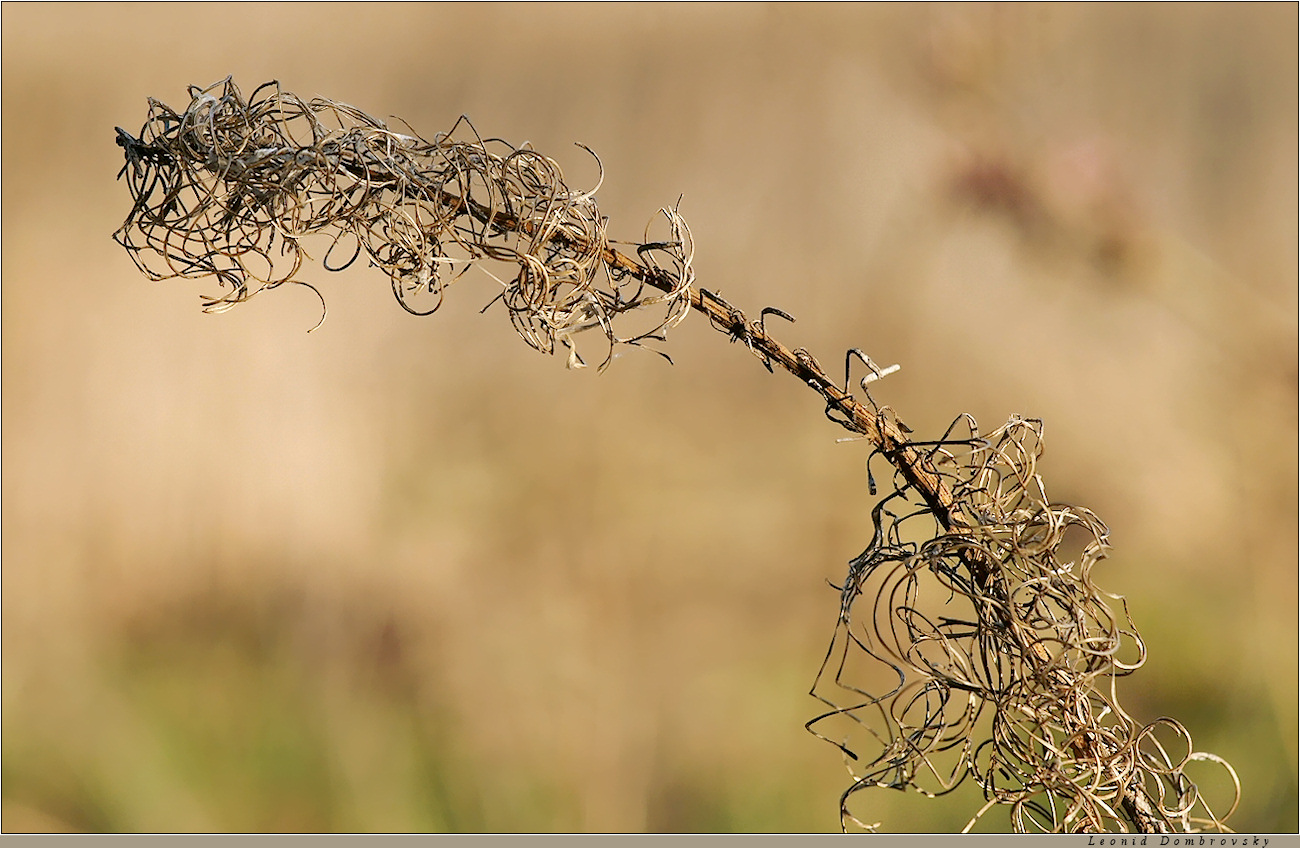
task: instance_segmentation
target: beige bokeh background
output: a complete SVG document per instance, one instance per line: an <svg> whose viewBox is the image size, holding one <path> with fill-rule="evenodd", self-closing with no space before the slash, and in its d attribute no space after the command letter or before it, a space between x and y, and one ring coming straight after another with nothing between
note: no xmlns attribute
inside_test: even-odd
<svg viewBox="0 0 1300 848"><path fill-rule="evenodd" d="M1174 716L1241 773L1240 831L1296 831L1297 12L1294 5L1127 6L9 5L3 17L3 825L6 830L835 830L845 775L838 751L802 730L819 706L807 693L832 633L845 563L870 540L863 443L842 443L813 396L692 316L669 339L675 366L633 350L600 376L533 353L513 336L486 277L454 289L443 313L419 320L398 309L378 271L304 272L330 303L324 326L309 291L284 288L218 317L197 309L209 282L146 282L109 237L129 208L112 127L139 129L149 95L183 108L186 87L233 75L246 93L266 79L405 119L428 136L468 114L483 134L534 143L585 185L597 176L579 141L600 153L607 175L599 196L615 238L636 239L656 210L677 200L696 237L698 281L753 313L769 303L798 316L781 336L833 364L853 345L903 369L875 390L926 438L966 411L991 430L1013 413L1046 418L1048 494L1093 508L1110 524L1116 549L1098 579L1127 598L1151 654L1125 696L1135 717ZM893 830L954 831L975 811L970 795L931 801L872 791L860 813Z"/></svg>

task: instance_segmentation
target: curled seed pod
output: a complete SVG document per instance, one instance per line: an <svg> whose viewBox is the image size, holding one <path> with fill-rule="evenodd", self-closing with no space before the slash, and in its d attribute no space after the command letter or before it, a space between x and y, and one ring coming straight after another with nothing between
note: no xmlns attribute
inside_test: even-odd
<svg viewBox="0 0 1300 848"><path fill-rule="evenodd" d="M1145 650L1122 597L1103 591L1092 579L1093 566L1107 554L1109 529L1087 509L1049 502L1037 465L1042 452L1042 422L1017 418L985 436L963 415L928 456L934 471L947 482L955 509L942 521L905 478L876 503L871 544L849 563L837 629L811 693L831 708L808 723L809 730L839 747L849 757L854 781L841 798L842 821L875 830L849 811L851 796L871 787L906 789L933 796L951 791L967 779L977 782L987 800L967 829L994 807L1007 807L1016 832L1124 831L1130 822L1147 830L1222 830L1241 793L1235 773L1226 761L1205 753L1170 754L1155 742L1153 725L1142 726L1121 708L1114 682L1143 664ZM1184 769L1189 763L1210 763L1225 769L1236 795L1213 809ZM1156 724L1177 736L1185 752L1192 752L1190 734L1171 718Z"/></svg>
<svg viewBox="0 0 1300 848"><path fill-rule="evenodd" d="M616 265L593 190L572 190L557 163L533 149L479 136L466 118L428 141L413 131L399 132L354 107L321 98L305 100L268 81L245 98L230 77L207 88L189 87L190 104L179 112L154 99L138 137L118 128L118 140L127 158L122 172L135 203L114 237L150 279L215 277L224 293L203 299L206 311L223 311L263 291L289 282L316 288L300 278L307 237L325 236L324 267L337 272L363 258L389 275L395 297L410 313L427 314L439 309L446 289L477 265L500 284L499 298L520 337L540 352L568 351L570 366L583 366L574 337L588 330L599 330L607 340L606 366L616 345L658 341L690 311L691 249L689 229L675 209L665 210L668 237L643 246L660 288L651 291ZM634 331L623 331L624 317L636 312L640 322Z"/></svg>

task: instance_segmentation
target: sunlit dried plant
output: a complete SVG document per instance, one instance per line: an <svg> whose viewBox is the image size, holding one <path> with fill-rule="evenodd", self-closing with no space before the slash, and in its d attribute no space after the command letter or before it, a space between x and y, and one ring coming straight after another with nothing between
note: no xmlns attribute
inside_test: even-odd
<svg viewBox="0 0 1300 848"><path fill-rule="evenodd" d="M533 150L479 137L465 118L431 141L395 130L355 108L322 99L304 101L271 82L257 88L247 101L229 78L207 89L190 88L191 104L180 114L154 99L140 139L118 129L135 206L116 237L151 279L215 276L227 293L206 299L205 309L220 312L266 289L297 282L309 235L328 237L321 264L332 272L345 269L362 256L388 274L398 302L416 315L436 311L446 290L471 266L514 265L499 294L520 336L535 348L550 354L558 343L570 352L570 365L583 365L572 338L581 331L600 327L611 346L657 340L688 313L691 252L689 232L675 209L663 209L669 233L664 241L639 245L638 253L667 291L652 290L612 259L594 192L569 189L557 163ZM635 311L640 319L658 306L660 319L627 336L617 333L618 319Z"/></svg>
<svg viewBox="0 0 1300 848"><path fill-rule="evenodd" d="M850 562L833 639L812 691L830 708L807 725L843 751L853 779L840 801L842 824L877 829L849 811L850 800L863 789L881 787L939 795L973 780L986 797L967 829L994 807L1008 806L1015 832L1224 831L1241 793L1236 774L1225 760L1193 750L1189 732L1170 717L1140 724L1120 707L1115 681L1142 666L1147 653L1122 597L1099 589L1091 573L1108 549L1108 528L1087 509L1049 501L1039 470L1042 422L1017 418L986 434L964 415L939 440L919 441L893 411L872 401L867 384L887 373L856 348L846 353L844 380L832 380L808 351L787 348L768 333L767 316L793 317L766 307L755 321L716 294L694 285L690 232L675 207L661 210L666 234L631 245L635 258L614 248L591 191L571 190L555 161L527 147L480 137L466 119L428 141L408 127L400 132L355 108L321 98L304 101L270 82L245 99L230 78L207 88L190 87L190 104L180 113L155 100L139 136L118 130L133 207L115 237L150 278L215 276L225 293L205 299L205 309L223 310L265 289L298 282L308 236L324 236L323 267L341 271L362 257L388 274L399 303L418 315L434 311L469 267L481 267L501 286L497 297L523 340L542 352L567 351L570 366L584 365L574 338L594 329L606 340L605 368L617 346L659 341L693 309L772 369L787 370L823 397L827 416L872 444L871 462L889 464L890 485L871 511L872 539ZM1187 769L1202 762L1222 769L1231 787L1224 806L1211 808ZM855 358L869 370L855 385L851 378Z"/></svg>

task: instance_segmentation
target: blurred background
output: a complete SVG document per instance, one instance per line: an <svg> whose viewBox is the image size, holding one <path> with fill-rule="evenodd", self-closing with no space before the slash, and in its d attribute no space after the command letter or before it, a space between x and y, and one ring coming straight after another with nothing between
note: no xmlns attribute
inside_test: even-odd
<svg viewBox="0 0 1300 848"><path fill-rule="evenodd" d="M1136 719L1172 716L1240 772L1244 799L1230 824L1243 831L1297 830L1297 10L1294 4L1045 6L6 4L3 14L3 829L24 830L835 831L846 774L839 752L802 728L820 710L808 692L832 635L846 563L870 541L864 442L842 443L814 395L691 316L668 339L675 365L633 349L602 375L535 354L514 336L487 277L457 286L437 316L416 319L399 309L379 271L303 271L329 301L326 323L311 292L290 286L215 317L198 310L209 281L147 282L110 237L130 208L112 127L139 130L150 96L183 110L187 87L233 76L247 95L264 80L404 119L428 137L468 114L483 135L533 143L584 187L598 176L580 141L601 155L606 176L599 198L614 238L636 240L659 208L677 201L695 236L697 280L751 313L773 304L799 318L779 335L834 368L848 346L904 368L873 391L926 439L966 411L991 430L1013 413L1046 419L1048 495L1092 508L1110 525L1115 551L1094 576L1127 599L1150 653L1124 698ZM931 801L879 790L858 796L885 830L959 830L979 805L966 796Z"/></svg>

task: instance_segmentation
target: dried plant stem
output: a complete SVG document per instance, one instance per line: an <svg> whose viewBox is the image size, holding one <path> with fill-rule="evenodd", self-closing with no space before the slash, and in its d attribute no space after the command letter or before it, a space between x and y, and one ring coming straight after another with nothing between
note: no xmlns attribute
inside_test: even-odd
<svg viewBox="0 0 1300 848"><path fill-rule="evenodd" d="M352 258L324 267L341 271L362 255L389 275L399 304L418 315L436 310L446 288L471 265L493 261L518 268L511 281L493 275L517 334L540 352L568 349L570 366L582 367L574 336L597 327L610 346L603 369L617 345L657 343L693 309L733 342L741 342L770 372L779 366L819 394L827 417L866 440L892 469L892 490L871 509L873 540L849 565L835 635L810 694L832 708L806 727L844 752L854 783L840 796L841 818L873 831L847 809L849 797L864 787L910 789L932 796L950 791L969 776L988 799L966 829L994 806L1009 806L1015 831L1223 830L1241 795L1236 773L1218 756L1192 752L1190 734L1171 718L1140 725L1119 706L1114 681L1144 663L1145 649L1126 608L1114 613L1108 602L1124 600L1095 586L1089 572L1108 550L1108 528L1087 509L1048 501L1036 464L1041 451L1041 422L1017 418L983 435L969 416L959 417L939 441L918 441L894 411L873 402L866 383L885 374L857 348L846 352L843 382L835 381L808 351L783 345L766 329L768 315L795 320L779 309L764 308L756 321L717 294L694 285L690 232L676 209L663 209L670 237L635 245L636 259L612 247L590 191L569 190L556 163L531 149L479 137L465 121L431 140L393 130L358 109L321 98L305 101L267 82L247 101L229 78L207 89L191 88L192 104L181 113L151 99L151 116L138 138L119 129L134 206L115 237L152 279L214 276L232 292L206 302L215 312L297 278L305 235L332 234L332 249L350 240ZM1237 795L1226 813L1213 812L1183 766L1200 760L1226 769ZM897 683L882 693L845 679L850 653ZM814 728L844 718L864 739L868 757ZM658 320L639 332L617 333L628 315L647 313ZM1063 549L1067 529L1087 537L1073 558ZM1157 729L1176 733L1181 756L1155 737ZM989 738L977 739L976 719L991 714ZM853 386L854 357L873 372ZM407 298L435 297L431 308L414 308ZM946 776L937 764L955 753L958 763ZM833 675L834 699L817 691ZM453 137L465 125L474 139ZM1119 656L1131 644L1137 659ZM964 425L970 438L952 437Z"/></svg>

